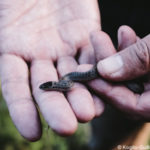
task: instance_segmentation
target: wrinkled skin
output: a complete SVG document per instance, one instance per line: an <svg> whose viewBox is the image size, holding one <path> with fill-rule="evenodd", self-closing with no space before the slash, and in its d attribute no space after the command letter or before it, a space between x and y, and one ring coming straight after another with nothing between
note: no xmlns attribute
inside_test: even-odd
<svg viewBox="0 0 150 150"><path fill-rule="evenodd" d="M96 91L98 95L105 97L108 103L109 103L123 112L127 114L127 116L137 120L144 121L150 121L150 114L149 116L150 108L149 102L150 96L150 81L149 77L150 65L150 35L147 36L141 39L137 37L134 31L130 28L126 26L122 26L119 30L118 35L118 39L119 47L118 45L120 51L116 53L116 50L113 45L108 35L100 33L101 32L95 32L91 38L93 46L94 47L98 63L97 65L97 69L100 75L107 80L99 79L91 82L90 85L92 89ZM110 83L109 81L117 82L124 81L132 79L143 76L146 74L144 84L144 90L142 94L137 94L128 89L124 86L120 84L120 85ZM103 54L105 50L105 55ZM124 40L124 42L121 41ZM110 45L108 46L105 45Z"/></svg>
<svg viewBox="0 0 150 150"><path fill-rule="evenodd" d="M95 30L100 30L100 21L98 5L96 0L88 0L84 1L76 0L38 0L23 1L15 0L10 1L8 0L1 0L0 5L0 73L2 92L7 104L11 117L14 123L22 136L29 140L34 141L39 139L41 135L41 126L39 117L33 97L49 126L60 135L69 135L75 132L77 125L77 120L83 122L87 122L97 115L95 104L96 101L100 107L98 113L99 115L103 110L103 103L99 101L99 98L95 96L93 97L84 86L80 84L76 84L73 90L68 93L66 97L60 92L46 92L39 89L39 85L44 82L51 80L58 80L58 75L61 76L71 71L75 71L79 63L94 63L94 57L92 48L89 41L89 33ZM78 59L75 58L79 50Z"/></svg>

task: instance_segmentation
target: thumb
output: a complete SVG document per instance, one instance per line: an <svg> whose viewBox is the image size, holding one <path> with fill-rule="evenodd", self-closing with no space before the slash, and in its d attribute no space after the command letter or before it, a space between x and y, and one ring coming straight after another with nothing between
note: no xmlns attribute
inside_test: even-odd
<svg viewBox="0 0 150 150"><path fill-rule="evenodd" d="M97 69L101 76L102 75L104 78L115 81L129 80L143 75L150 71L150 34L144 38L140 40L136 43L117 53L116 54L106 58L101 61L98 62Z"/></svg>

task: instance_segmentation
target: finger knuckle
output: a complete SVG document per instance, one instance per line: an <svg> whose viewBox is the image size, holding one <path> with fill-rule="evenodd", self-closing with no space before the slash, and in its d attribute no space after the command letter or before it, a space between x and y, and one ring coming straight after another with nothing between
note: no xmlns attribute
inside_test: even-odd
<svg viewBox="0 0 150 150"><path fill-rule="evenodd" d="M140 41L135 44L135 48L134 50L135 56L137 60L137 61L140 65L141 69L145 70L149 70L150 64L150 46L146 40L142 40Z"/></svg>

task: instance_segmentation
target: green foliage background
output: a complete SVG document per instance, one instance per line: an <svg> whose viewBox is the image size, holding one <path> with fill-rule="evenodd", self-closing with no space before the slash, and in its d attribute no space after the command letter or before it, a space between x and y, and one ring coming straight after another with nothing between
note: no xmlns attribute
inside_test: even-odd
<svg viewBox="0 0 150 150"><path fill-rule="evenodd" d="M61 137L56 134L50 129L49 129L47 124L41 116L41 118L43 126L43 135L41 139L39 141L35 142L29 142L20 136L20 135L12 122L11 117L10 119L9 113L7 109L6 103L4 101L2 97L1 90L0 92L0 150L88 150L87 144L90 137L90 125L88 124L80 124L76 133L70 137L64 138L65 137Z"/></svg>

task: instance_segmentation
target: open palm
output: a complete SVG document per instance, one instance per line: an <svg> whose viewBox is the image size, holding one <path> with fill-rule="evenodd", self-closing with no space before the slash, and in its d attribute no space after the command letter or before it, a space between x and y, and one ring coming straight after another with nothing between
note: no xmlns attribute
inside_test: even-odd
<svg viewBox="0 0 150 150"><path fill-rule="evenodd" d="M58 80L58 75L61 76L66 73L76 70L78 63L92 63L93 59L91 46L89 40L89 35L91 31L100 29L100 25L99 14L96 1L87 0L82 2L77 0L60 0L62 1L54 0L36 0L24 1L14 0L10 1L6 0L2 0L0 4L0 55L1 53L0 62L0 70L2 89L3 95L7 103L11 117L21 134L26 138L30 140L37 140L41 135L41 128L39 118L36 107L32 99L34 98L40 109L45 119L53 130L54 130L60 134L65 135L72 134L75 130L77 126L77 120L84 122L91 120L95 115L95 106L92 97L83 85L76 84L73 90L68 93L66 97L60 92L47 92L39 90L39 85L44 82L51 80ZM66 99L67 96L68 102Z"/></svg>

